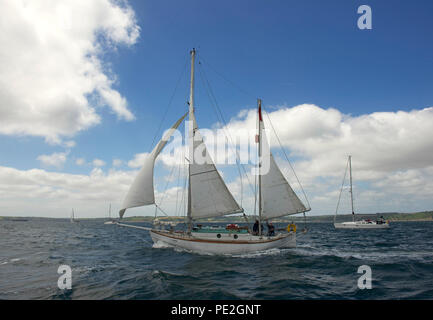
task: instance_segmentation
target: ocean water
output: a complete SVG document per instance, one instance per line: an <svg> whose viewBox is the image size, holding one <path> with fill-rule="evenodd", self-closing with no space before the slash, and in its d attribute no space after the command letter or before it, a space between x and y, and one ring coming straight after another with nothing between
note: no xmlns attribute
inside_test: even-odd
<svg viewBox="0 0 433 320"><path fill-rule="evenodd" d="M433 222L419 222L392 223L390 230L335 230L331 224L325 223L308 224L309 232L305 234L298 233L298 247L291 249L272 250L268 252L230 257L201 255L165 248L153 248L148 231L103 224L101 220L82 221L72 225L68 220L52 219L30 219L26 222L0 220L0 299L433 299ZM68 264L72 269L72 290L60 290L57 286L59 265ZM369 265L372 271L372 289L360 290L357 285L360 276L357 272L360 265Z"/></svg>

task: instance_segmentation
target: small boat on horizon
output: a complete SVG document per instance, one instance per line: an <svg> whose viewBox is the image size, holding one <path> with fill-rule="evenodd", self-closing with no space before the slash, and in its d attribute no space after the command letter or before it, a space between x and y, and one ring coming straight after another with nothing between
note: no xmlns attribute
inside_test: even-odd
<svg viewBox="0 0 433 320"><path fill-rule="evenodd" d="M380 219L373 220L369 219L355 220L355 216L353 200L352 172L352 167L351 156L349 155L345 173L337 205L336 211L334 217L334 227L337 229L384 229L390 227L389 222L384 220L382 216ZM337 223L336 221L338 209L345 180L348 166L349 167L350 177L350 187L349 191L351 199L352 217L352 221Z"/></svg>
<svg viewBox="0 0 433 320"><path fill-rule="evenodd" d="M72 223L79 223L79 221L75 219L74 209L72 209L72 211L70 221Z"/></svg>
<svg viewBox="0 0 433 320"><path fill-rule="evenodd" d="M111 203L109 206L109 214L108 221L106 221L103 223L107 225L110 224L116 224L117 222L116 220L111 218Z"/></svg>

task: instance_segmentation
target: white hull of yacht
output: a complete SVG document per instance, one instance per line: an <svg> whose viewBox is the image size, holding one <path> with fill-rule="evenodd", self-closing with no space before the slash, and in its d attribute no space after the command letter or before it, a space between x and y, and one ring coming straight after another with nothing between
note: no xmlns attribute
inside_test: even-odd
<svg viewBox="0 0 433 320"><path fill-rule="evenodd" d="M270 237L265 236L261 237L248 234L240 235L235 239L233 235L222 234L221 238L217 238L216 233L204 233L188 235L185 233L178 233L161 230L151 230L150 232L152 239L156 245L167 246L186 250L197 253L204 254L229 255L244 254L259 252L277 248L291 248L296 247L296 233L292 232L285 234L280 234Z"/></svg>
<svg viewBox="0 0 433 320"><path fill-rule="evenodd" d="M337 229L385 229L390 227L388 222L386 223L378 224L374 222L370 223L363 221L357 221L353 222L334 223L334 227Z"/></svg>

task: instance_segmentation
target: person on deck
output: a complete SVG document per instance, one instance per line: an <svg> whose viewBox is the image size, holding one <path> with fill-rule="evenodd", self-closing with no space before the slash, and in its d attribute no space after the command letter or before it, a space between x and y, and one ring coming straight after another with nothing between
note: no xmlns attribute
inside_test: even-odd
<svg viewBox="0 0 433 320"><path fill-rule="evenodd" d="M253 226L253 235L258 235L259 231L259 222L260 221L256 220Z"/></svg>
<svg viewBox="0 0 433 320"><path fill-rule="evenodd" d="M253 235L259 235L260 232L259 227L259 222L260 221L256 220L254 225L253 226ZM261 225L261 230L263 234L263 225Z"/></svg>
<svg viewBox="0 0 433 320"><path fill-rule="evenodd" d="M268 222L270 223L267 223L268 232L268 236L275 236L275 229L272 223L273 222Z"/></svg>

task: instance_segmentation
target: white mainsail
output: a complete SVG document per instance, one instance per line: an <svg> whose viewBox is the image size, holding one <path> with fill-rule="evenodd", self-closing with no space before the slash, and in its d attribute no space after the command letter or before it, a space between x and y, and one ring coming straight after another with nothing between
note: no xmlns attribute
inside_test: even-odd
<svg viewBox="0 0 433 320"><path fill-rule="evenodd" d="M198 129L194 111L194 74L195 48L191 52L192 61L191 66L190 97L189 106L189 141L190 153L189 176L188 217L190 223L193 219L214 217L241 212L244 210L239 206L217 170L209 154L202 137Z"/></svg>
<svg viewBox="0 0 433 320"><path fill-rule="evenodd" d="M261 107L259 107L259 129L260 145L262 158L261 163L265 161L269 162L269 169L267 173L263 172L261 176L261 183L260 187L261 197L261 218L264 219L274 218L309 211L304 205L295 193L287 181L277 165L271 152L270 149L264 128L264 125L261 113ZM270 158L269 159L263 160L265 156Z"/></svg>
<svg viewBox="0 0 433 320"><path fill-rule="evenodd" d="M130 188L122 204L122 209L118 212L121 219L126 211L126 209L136 207L154 204L155 203L153 179L154 169L154 164L157 157L163 149L174 132L185 118L188 113L186 113L168 130L166 132L163 137L155 147L150 154L145 157L143 165Z"/></svg>
<svg viewBox="0 0 433 320"><path fill-rule="evenodd" d="M225 183L216 168L203 141L203 139L195 124L193 117L194 128L193 155L189 168L190 180L190 188L191 218L204 218L221 216L234 213L243 212L243 210L238 204L228 189Z"/></svg>

